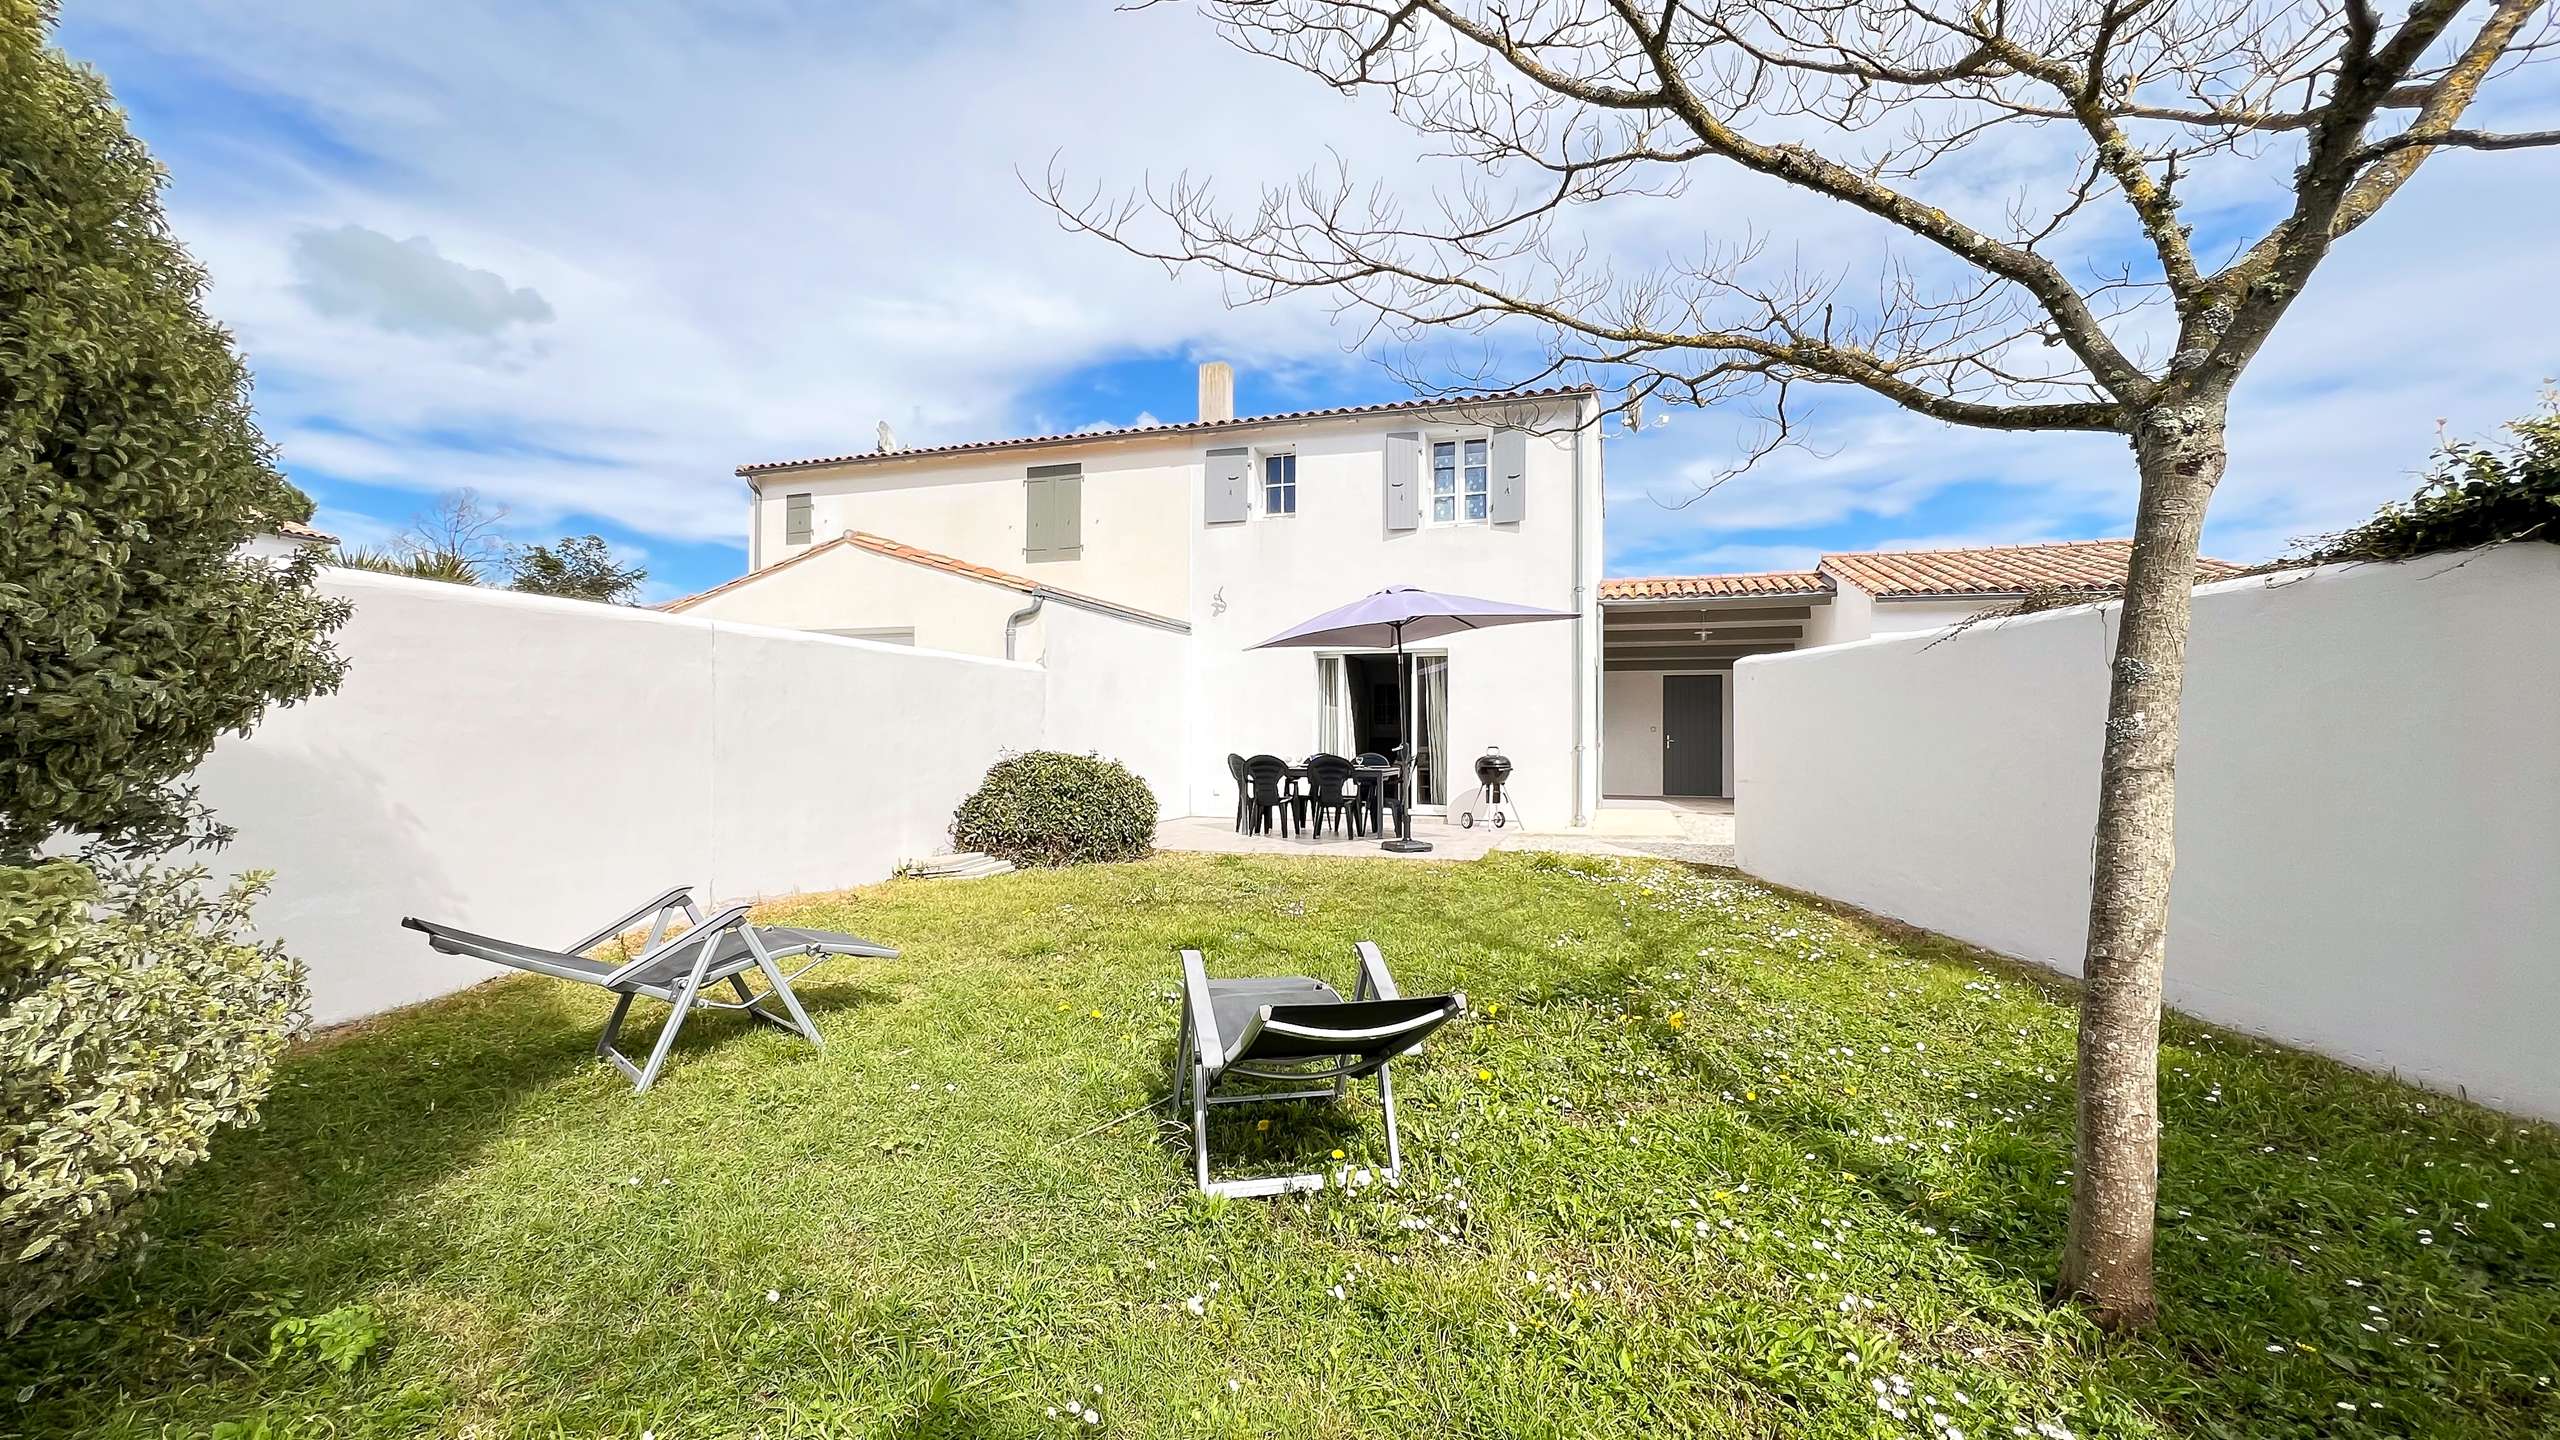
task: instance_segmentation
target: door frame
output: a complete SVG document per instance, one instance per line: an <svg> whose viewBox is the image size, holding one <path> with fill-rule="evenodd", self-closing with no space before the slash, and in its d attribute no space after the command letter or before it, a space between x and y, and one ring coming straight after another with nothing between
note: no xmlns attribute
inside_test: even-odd
<svg viewBox="0 0 2560 1440"><path fill-rule="evenodd" d="M1312 750L1321 749L1323 742L1322 729L1327 698L1324 667L1327 661L1339 663L1350 657L1375 657L1392 659L1397 652L1390 648L1330 648L1315 651L1316 706L1309 744ZM1413 712L1401 718L1414 728L1419 729L1420 690L1419 681L1420 661L1433 657L1447 663L1450 655L1444 646L1408 646L1403 652L1407 659L1406 694ZM1417 803L1409 807L1414 815L1445 815L1449 808L1445 795L1439 802L1428 804ZM1455 783L1454 777L1447 772L1449 757L1442 757L1443 771L1441 790ZM1356 753L1356 737L1343 737L1353 745L1346 753ZM1345 725L1350 719L1346 688ZM1349 672L1346 664L1341 671L1347 684ZM1454 726L1454 711L1448 718Z"/></svg>
<svg viewBox="0 0 2560 1440"><path fill-rule="evenodd" d="M1730 760L1724 728L1724 716L1730 688L1730 671L1665 672L1661 677L1661 734L1664 753L1661 792L1665 798L1724 798L1729 792L1728 776ZM1703 728L1715 750L1709 790L1692 792L1674 789L1671 753L1675 735L1673 681L1712 681L1712 702L1703 707Z"/></svg>

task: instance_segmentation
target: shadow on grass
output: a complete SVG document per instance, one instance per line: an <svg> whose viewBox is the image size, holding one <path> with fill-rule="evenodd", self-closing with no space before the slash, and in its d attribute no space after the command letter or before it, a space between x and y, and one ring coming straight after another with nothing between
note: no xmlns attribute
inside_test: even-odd
<svg viewBox="0 0 2560 1440"><path fill-rule="evenodd" d="M279 1315L319 1313L347 1300L346 1287L420 1270L441 1253L440 1235L420 1201L439 1181L468 1168L489 1144L529 1115L586 1109L600 1130L624 1123L649 1102L594 1053L608 1006L598 992L536 977L512 977L300 1041L281 1062L257 1127L218 1136L208 1157L151 1206L143 1222L150 1239L75 1299L0 1347L0 1385L12 1388L74 1370L124 1374L124 1384L139 1391L201 1374L208 1360L253 1361L264 1353L266 1327ZM684 1085L688 1062L764 1028L741 1013L711 1011L690 1017L658 1088ZM803 988L800 999L823 1030L830 1015L895 999L891 992L857 982ZM665 1007L635 1015L622 1040L625 1050L653 1043Z"/></svg>

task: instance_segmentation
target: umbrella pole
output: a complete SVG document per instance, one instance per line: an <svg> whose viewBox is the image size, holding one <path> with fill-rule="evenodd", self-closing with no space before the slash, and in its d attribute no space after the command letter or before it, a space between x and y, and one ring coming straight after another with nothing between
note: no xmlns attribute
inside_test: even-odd
<svg viewBox="0 0 2560 1440"><path fill-rule="evenodd" d="M1430 842L1417 841L1412 837L1411 806L1415 791L1415 755L1412 732L1416 728L1401 621L1394 625L1396 648L1400 722L1399 769L1400 785L1397 800L1397 836L1381 843L1382 850L1398 853L1424 853L1434 849Z"/></svg>

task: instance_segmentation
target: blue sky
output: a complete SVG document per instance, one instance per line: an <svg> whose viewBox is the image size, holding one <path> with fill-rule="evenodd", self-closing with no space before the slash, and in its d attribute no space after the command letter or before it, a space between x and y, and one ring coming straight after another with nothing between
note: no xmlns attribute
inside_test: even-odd
<svg viewBox="0 0 2560 1440"><path fill-rule="evenodd" d="M261 422L333 531L379 542L442 491L468 485L507 509L515 539L597 531L649 566L654 597L715 584L743 566L742 462L866 448L880 419L916 443L1190 417L1198 361L1231 359L1245 411L1362 403L1406 394L1317 302L1229 309L1214 279L1178 276L1058 229L1016 178L1052 165L1107 189L1204 173L1238 196L1342 153L1385 182L1419 192L1447 182L1389 115L1232 50L1180 6L1120 14L1105 0L974 7L955 18L918 0L831 5L755 0L719 11L686 3L190 6L101 0L74 8L59 42L103 72L170 174L171 219L214 278L209 302L250 356ZM2548 237L2560 228L2560 156L2444 156L2333 260L2244 385L2207 548L2244 561L2356 519L2408 488L2440 425L2476 435L2529 408L2560 364L2560 291L2549 280ZM1811 409L1813 445L1706 493L1751 426L1743 413L1683 411L1609 445L1609 562L1616 575L1788 567L1831 549L2095 537L2128 529L2133 476L2117 441L1954 431L1844 395ZM1711 174L1678 201L1592 217L1594 246L1629 266L1753 230L1780 236L1799 261L1853 275L1903 253L1857 216ZM2196 193L2206 241L2254 222L2286 157L2277 153ZM2555 123L2554 82L2528 70L2499 95L2499 119ZM1973 204L1997 206L2008 170L1948 181Z"/></svg>

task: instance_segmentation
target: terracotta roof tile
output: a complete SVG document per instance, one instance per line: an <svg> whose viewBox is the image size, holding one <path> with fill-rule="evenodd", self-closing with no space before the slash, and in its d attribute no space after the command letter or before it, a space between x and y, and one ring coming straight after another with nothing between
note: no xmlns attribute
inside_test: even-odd
<svg viewBox="0 0 2560 1440"><path fill-rule="evenodd" d="M1815 570L1695 576L1605 579L1598 590L1602 602L1612 601L1763 596L1799 596L1828 594L1831 583Z"/></svg>
<svg viewBox="0 0 2560 1440"><path fill-rule="evenodd" d="M2051 589L2094 592L2120 590L2133 546L2129 539L2098 540L1919 551L1880 551L1825 554L1814 571L1612 579L1601 582L1600 599L1610 601L1826 594L1842 579L1883 598L2006 596ZM2197 584L2244 574L2246 568L2207 557L2197 561Z"/></svg>
<svg viewBox="0 0 2560 1440"><path fill-rule="evenodd" d="M1590 386L1566 386L1466 396L1415 399L1360 406L1337 407L1243 417L1222 421L1197 421L967 442L742 465L734 472L745 477L799 469L862 465L937 456L1143 437L1214 433L1309 420L1507 403L1595 393Z"/></svg>
<svg viewBox="0 0 2560 1440"><path fill-rule="evenodd" d="M273 526L273 533L284 538L319 544L336 544L338 537L303 522L295 521L283 521Z"/></svg>
<svg viewBox="0 0 2560 1440"><path fill-rule="evenodd" d="M1885 551L1826 554L1820 562L1821 570L1881 597L1901 598L2009 595L2051 589L2099 592L2121 589L2133 548L2130 539L2100 540L1923 551ZM2197 584L2242 574L2242 567L2202 557L2197 563Z"/></svg>

